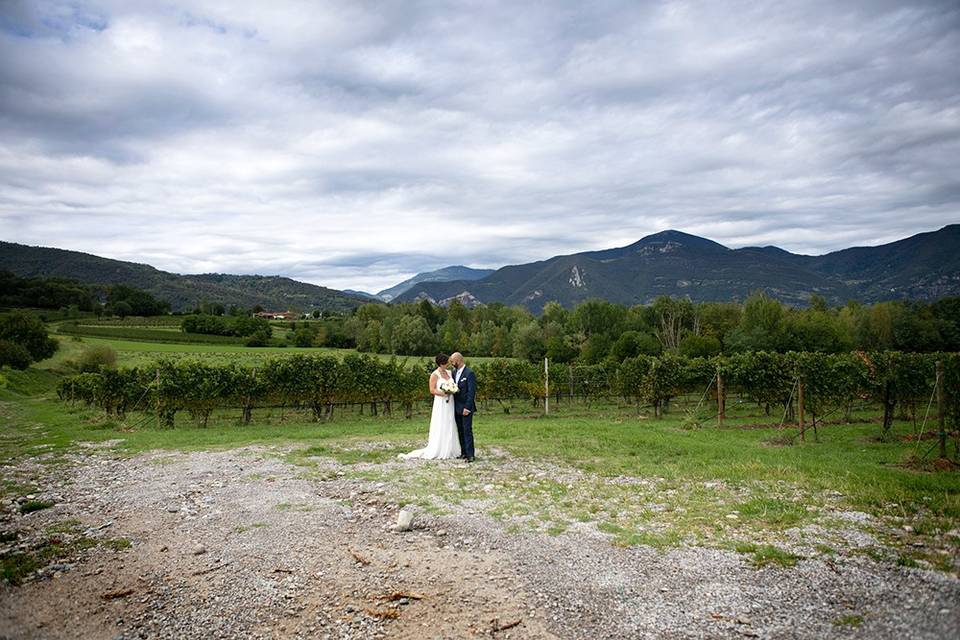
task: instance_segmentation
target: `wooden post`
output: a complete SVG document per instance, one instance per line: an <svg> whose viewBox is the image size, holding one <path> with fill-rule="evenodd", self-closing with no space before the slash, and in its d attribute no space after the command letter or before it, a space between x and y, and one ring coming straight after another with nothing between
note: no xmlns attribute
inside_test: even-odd
<svg viewBox="0 0 960 640"><path fill-rule="evenodd" d="M545 381L545 391L544 402L545 414L548 415L549 413L549 363L548 358L544 357Z"/></svg>
<svg viewBox="0 0 960 640"><path fill-rule="evenodd" d="M716 379L717 385L717 398L718 412L717 416L718 420L718 427L722 427L725 417L725 390L722 375L718 370Z"/></svg>
<svg viewBox="0 0 960 640"><path fill-rule="evenodd" d="M249 424L252 420L252 401L251 396L248 392L243 409L242 420L242 424ZM251 380L255 383L257 374L257 369L255 366L251 373Z"/></svg>
<svg viewBox="0 0 960 640"><path fill-rule="evenodd" d="M158 367L156 377L156 396L157 394L156 408L157 428L160 429L160 405L161 401L160 396L160 371Z"/></svg>
<svg viewBox="0 0 960 640"><path fill-rule="evenodd" d="M801 441L805 441L804 407L804 386L802 380L798 379L797 386L798 423L800 433Z"/></svg>
<svg viewBox="0 0 960 640"><path fill-rule="evenodd" d="M938 424L939 430L938 434L939 442L939 458L947 458L946 447L945 410L944 404L943 379L943 365L941 360L936 361L936 378L935 382L937 399L938 415Z"/></svg>

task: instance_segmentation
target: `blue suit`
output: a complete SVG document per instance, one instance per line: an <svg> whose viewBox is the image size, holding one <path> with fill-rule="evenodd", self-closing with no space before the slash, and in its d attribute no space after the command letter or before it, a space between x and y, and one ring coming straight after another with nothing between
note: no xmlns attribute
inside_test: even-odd
<svg viewBox="0 0 960 640"><path fill-rule="evenodd" d="M461 448L461 452L464 457L471 458L475 457L474 441L472 429L472 420L476 410L476 393L477 387L475 375L469 367L463 367L458 384L459 391L454 395L455 416L458 432L458 436ZM468 409L471 413L466 416L462 415L464 409Z"/></svg>

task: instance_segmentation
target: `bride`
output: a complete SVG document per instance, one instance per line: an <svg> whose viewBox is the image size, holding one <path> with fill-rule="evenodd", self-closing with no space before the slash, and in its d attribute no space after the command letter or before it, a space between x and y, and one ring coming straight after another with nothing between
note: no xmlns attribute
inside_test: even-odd
<svg viewBox="0 0 960 640"><path fill-rule="evenodd" d="M447 369L448 355L440 354L435 359L437 367L431 374L429 381L429 389L434 398L427 447L397 456L402 459L453 459L460 457L461 451L456 425L453 399L438 387L442 382L452 380L451 374Z"/></svg>

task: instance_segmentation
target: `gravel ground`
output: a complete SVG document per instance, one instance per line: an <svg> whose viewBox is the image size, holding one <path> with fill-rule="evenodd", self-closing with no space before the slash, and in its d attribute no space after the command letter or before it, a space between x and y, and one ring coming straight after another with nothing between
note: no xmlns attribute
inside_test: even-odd
<svg viewBox="0 0 960 640"><path fill-rule="evenodd" d="M24 463L3 469L5 479L39 483L34 498L55 501L54 507L22 515L15 499L3 502L0 530L20 532L18 539L0 544L4 555L37 547L57 527L63 541L86 540L89 545L54 561L19 586L0 585L0 638L511 638L960 638L960 580L951 574L882 564L861 556L801 560L797 566L753 568L742 554L692 546L663 551L643 546L623 548L589 525L573 527L562 534L513 533L467 500L442 517L418 511L412 531L395 532L399 498L389 484L359 477L364 465L340 466L329 460L318 475L283 461L283 449L250 448L225 452L153 453L126 459L95 448L72 456L69 464ZM497 474L500 457L478 461L470 472ZM464 469L459 463L441 462L438 469L455 479Z"/></svg>

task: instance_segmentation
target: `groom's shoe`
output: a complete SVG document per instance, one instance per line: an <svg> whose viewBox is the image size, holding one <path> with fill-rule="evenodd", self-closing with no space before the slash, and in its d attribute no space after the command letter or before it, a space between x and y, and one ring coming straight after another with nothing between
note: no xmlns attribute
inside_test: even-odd
<svg viewBox="0 0 960 640"><path fill-rule="evenodd" d="M475 461L475 457L471 456L469 457L465 457L465 459L468 463L472 463Z"/></svg>

